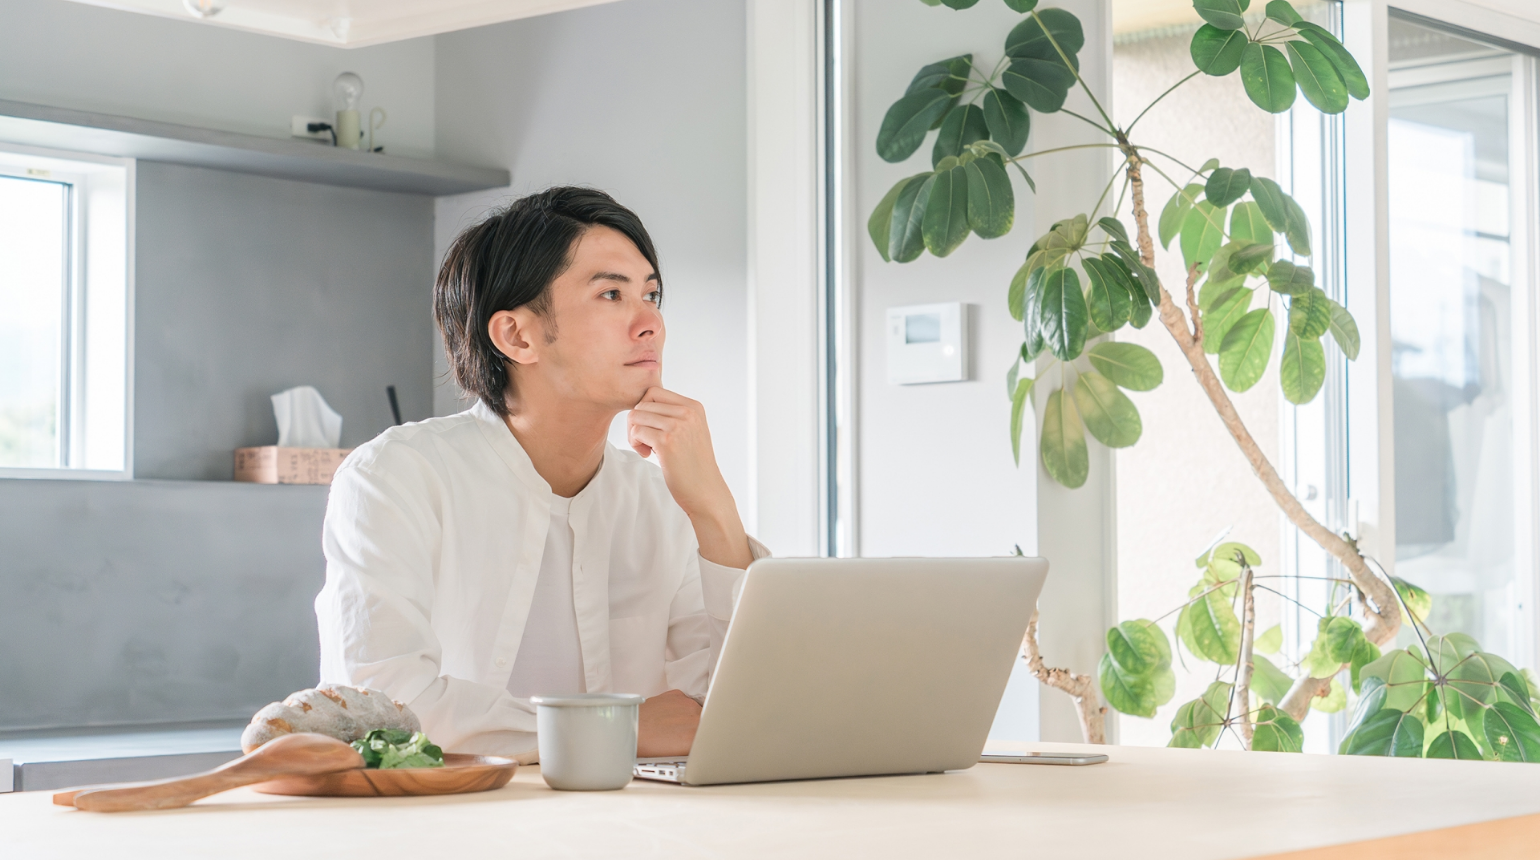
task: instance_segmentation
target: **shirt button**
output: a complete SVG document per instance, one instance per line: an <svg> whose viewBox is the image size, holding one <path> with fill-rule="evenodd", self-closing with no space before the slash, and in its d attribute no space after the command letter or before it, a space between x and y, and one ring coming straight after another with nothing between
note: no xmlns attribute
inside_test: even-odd
<svg viewBox="0 0 1540 860"><path fill-rule="evenodd" d="M495 661L495 665L499 668L504 668L507 664L506 659L502 657L498 657Z"/></svg>

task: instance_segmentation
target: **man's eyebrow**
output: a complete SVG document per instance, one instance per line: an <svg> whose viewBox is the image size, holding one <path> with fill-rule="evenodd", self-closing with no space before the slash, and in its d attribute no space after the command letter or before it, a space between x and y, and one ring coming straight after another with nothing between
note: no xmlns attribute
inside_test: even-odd
<svg viewBox="0 0 1540 860"><path fill-rule="evenodd" d="M602 271L593 275L590 280L591 283L595 281L608 280L624 283L631 283L632 279L628 276L620 273ZM646 281L655 281L660 280L656 272L648 274Z"/></svg>

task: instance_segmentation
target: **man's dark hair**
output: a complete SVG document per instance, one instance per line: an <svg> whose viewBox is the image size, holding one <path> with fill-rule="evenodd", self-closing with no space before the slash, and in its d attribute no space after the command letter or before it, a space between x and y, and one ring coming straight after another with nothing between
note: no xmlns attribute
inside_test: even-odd
<svg viewBox="0 0 1540 860"><path fill-rule="evenodd" d="M519 199L459 234L447 252L434 287L434 313L442 333L453 378L462 389L477 396L500 416L507 415L508 361L491 342L488 332L489 319L497 312L526 306L550 320L549 285L569 267L576 240L591 227L601 225L613 228L629 238L657 273L657 256L648 233L637 216L601 190L575 187L555 187ZM656 286L661 297L661 279Z"/></svg>

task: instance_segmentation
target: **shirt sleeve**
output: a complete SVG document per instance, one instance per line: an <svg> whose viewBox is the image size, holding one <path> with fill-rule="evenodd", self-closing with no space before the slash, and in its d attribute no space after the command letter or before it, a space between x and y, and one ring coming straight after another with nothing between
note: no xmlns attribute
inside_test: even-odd
<svg viewBox="0 0 1540 860"><path fill-rule="evenodd" d="M678 689L700 702L706 694L740 590L747 570L728 567L704 559L692 541L684 578L671 606L664 674L671 689ZM771 551L751 536L749 542L752 560L770 557Z"/></svg>
<svg viewBox="0 0 1540 860"><path fill-rule="evenodd" d="M442 648L431 624L442 524L436 500L437 488L423 468L392 462L390 468L346 462L333 479L323 529L326 582L315 603L320 637L321 681L377 689L408 705L422 722L424 732L437 744L449 751L478 754L518 755L536 747L534 706L526 699L516 699L504 689L442 674Z"/></svg>

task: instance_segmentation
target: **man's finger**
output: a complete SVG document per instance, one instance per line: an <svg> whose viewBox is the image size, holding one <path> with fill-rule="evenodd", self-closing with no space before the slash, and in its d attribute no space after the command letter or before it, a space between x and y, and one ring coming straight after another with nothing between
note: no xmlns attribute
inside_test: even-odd
<svg viewBox="0 0 1540 860"><path fill-rule="evenodd" d="M651 413L645 413L633 410L628 419L629 426L647 427L665 431L670 431L678 427L679 419L670 416Z"/></svg>
<svg viewBox="0 0 1540 860"><path fill-rule="evenodd" d="M670 416L678 418L686 416L690 413L688 407L655 401L645 401L634 406L631 412L645 412Z"/></svg>

